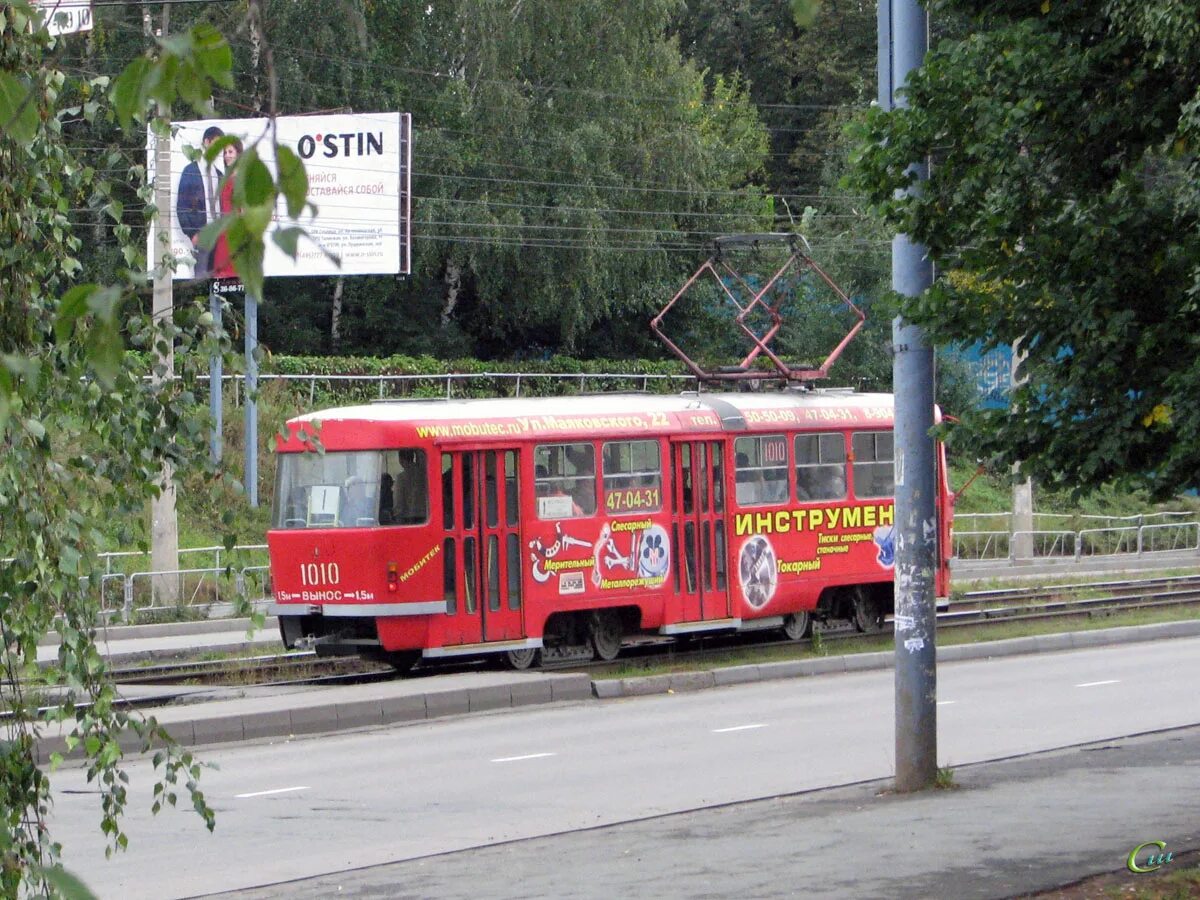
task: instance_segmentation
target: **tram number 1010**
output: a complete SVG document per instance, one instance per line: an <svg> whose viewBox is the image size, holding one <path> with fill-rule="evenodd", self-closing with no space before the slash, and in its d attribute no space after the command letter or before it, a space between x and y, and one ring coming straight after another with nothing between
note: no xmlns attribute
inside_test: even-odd
<svg viewBox="0 0 1200 900"><path fill-rule="evenodd" d="M310 563L300 565L301 585L314 587L318 586L335 585L340 583L340 569L338 563Z"/></svg>

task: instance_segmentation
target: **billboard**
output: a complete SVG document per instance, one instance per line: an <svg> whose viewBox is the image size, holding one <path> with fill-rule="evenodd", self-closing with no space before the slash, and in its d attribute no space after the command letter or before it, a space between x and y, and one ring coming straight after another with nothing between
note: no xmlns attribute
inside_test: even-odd
<svg viewBox="0 0 1200 900"><path fill-rule="evenodd" d="M297 220L288 217L284 197L280 197L265 239L264 275L268 277L373 274L408 274L411 270L411 116L405 113L371 113L279 117L274 120L274 141L292 150L304 162L309 184L309 205ZM233 277L228 248L221 240L210 252L198 247L197 236L207 223L233 211L232 180L225 176L239 154L236 147L226 146L218 159L206 164L202 149L220 136L236 136L244 147L253 146L276 178L277 170L270 118L201 120L173 123L171 142L170 252L175 261L175 280ZM273 231L298 225L308 233L299 243L294 260L270 238ZM152 269L163 257L156 221L149 231L148 254ZM148 170L154 178L155 156L152 138L148 151Z"/></svg>

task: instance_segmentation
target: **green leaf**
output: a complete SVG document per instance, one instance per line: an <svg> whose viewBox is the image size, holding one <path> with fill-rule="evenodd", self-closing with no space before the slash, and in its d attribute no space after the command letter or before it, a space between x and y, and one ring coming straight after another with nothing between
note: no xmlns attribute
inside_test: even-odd
<svg viewBox="0 0 1200 900"><path fill-rule="evenodd" d="M139 117L144 113L149 95L149 78L152 67L151 61L143 56L130 63L117 78L113 84L111 94L118 120L122 128L128 128L134 117Z"/></svg>
<svg viewBox="0 0 1200 900"><path fill-rule="evenodd" d="M295 153L287 145L278 145L276 149L279 175L279 189L286 198L288 214L293 218L297 218L303 210L308 194L308 177L303 163ZM295 253L294 248L290 253L294 259Z"/></svg>
<svg viewBox="0 0 1200 900"><path fill-rule="evenodd" d="M221 87L231 88L235 85L232 76L232 51L225 39L216 28L206 22L193 26L192 33L196 64L201 72Z"/></svg>
<svg viewBox="0 0 1200 900"><path fill-rule="evenodd" d="M32 141L37 132L38 120L38 108L32 97L30 86L8 72L0 71L0 132L8 134L14 140L18 142Z"/></svg>
<svg viewBox="0 0 1200 900"><path fill-rule="evenodd" d="M276 193L275 186L270 170L254 151L249 151L240 162L237 175L238 185L241 189L241 202L247 207L274 206Z"/></svg>
<svg viewBox="0 0 1200 900"><path fill-rule="evenodd" d="M68 340L74 330L75 322L87 312L89 298L98 288L93 284L74 286L64 294L58 306L58 313L54 326L55 337L58 344L62 345Z"/></svg>
<svg viewBox="0 0 1200 900"><path fill-rule="evenodd" d="M276 230L272 235L272 240L286 253L294 260L297 254L297 247L299 238L305 234L304 229L296 226Z"/></svg>
<svg viewBox="0 0 1200 900"><path fill-rule="evenodd" d="M111 388L114 384L121 367L124 356L124 348L119 331L113 322L110 320L97 323L89 332L86 347L87 359L101 384L106 388Z"/></svg>
<svg viewBox="0 0 1200 900"><path fill-rule="evenodd" d="M67 871L60 866L42 869L41 874L49 885L53 887L56 895L67 900L97 900L97 895L91 892L82 880Z"/></svg>

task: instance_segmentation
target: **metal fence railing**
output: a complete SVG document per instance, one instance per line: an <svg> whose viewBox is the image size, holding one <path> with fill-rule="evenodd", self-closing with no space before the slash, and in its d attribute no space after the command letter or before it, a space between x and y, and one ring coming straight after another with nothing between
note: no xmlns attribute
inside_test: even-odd
<svg viewBox="0 0 1200 900"><path fill-rule="evenodd" d="M1200 524L1193 513L1157 513L1125 517L1052 514L1035 514L1035 525L1046 526L1057 523L1058 527L1039 527L1031 531L1011 530L1012 513L956 514L952 531L953 557L960 560L1050 559L1134 556L1172 552L1194 552L1200 557Z"/></svg>

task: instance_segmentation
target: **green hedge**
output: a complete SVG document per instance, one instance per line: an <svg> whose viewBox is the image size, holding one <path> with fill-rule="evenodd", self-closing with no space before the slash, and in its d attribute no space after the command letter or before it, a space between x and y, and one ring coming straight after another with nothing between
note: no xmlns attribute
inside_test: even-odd
<svg viewBox="0 0 1200 900"><path fill-rule="evenodd" d="M440 360L429 356L351 357L297 356L272 356L262 361L261 371L279 374L350 375L432 375L492 373L561 373L574 374L687 375L686 371L679 362L658 360L582 360L557 355L546 360L510 362L469 359Z"/></svg>
<svg viewBox="0 0 1200 900"><path fill-rule="evenodd" d="M313 406L369 401L381 397L379 381L369 380L375 376L410 376L406 379L384 383L382 397L446 397L446 375L479 376L453 379L449 393L455 397L513 396L519 388L516 378L486 376L522 374L534 377L520 379L519 389L521 396L544 396L620 390L673 393L694 387L694 381L677 379L645 379L641 376L687 376L686 370L677 362L654 360L581 360L560 356L538 361L504 362L471 359L439 360L430 356L349 357L272 356L261 361L260 374L315 376L312 383L290 382L290 392L308 399ZM588 379L593 375L628 375L627 378ZM364 376L362 381L346 380L346 376ZM341 376L324 382L320 376Z"/></svg>

